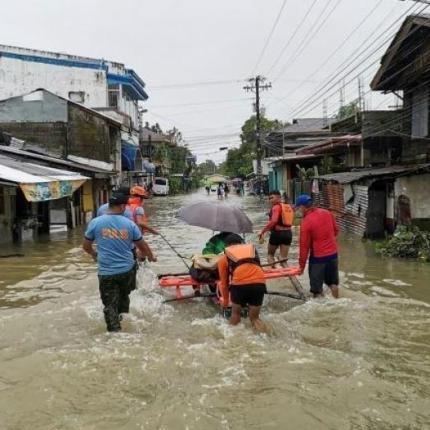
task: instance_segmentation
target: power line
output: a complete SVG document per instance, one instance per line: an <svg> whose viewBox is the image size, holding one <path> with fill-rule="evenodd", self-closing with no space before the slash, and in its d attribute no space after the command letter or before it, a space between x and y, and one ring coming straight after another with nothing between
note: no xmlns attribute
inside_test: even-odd
<svg viewBox="0 0 430 430"><path fill-rule="evenodd" d="M252 75L254 75L264 55L270 41L279 22L281 16L286 5L288 0L284 0L273 25L269 34L268 38L267 38L265 43L252 72Z"/></svg>
<svg viewBox="0 0 430 430"><path fill-rule="evenodd" d="M403 14L386 29L363 50L356 54L355 52L342 63L340 67L344 67L340 71L336 71L323 86L312 95L299 103L298 108L293 112L293 116L298 114L294 113L301 110L300 109L313 99L321 97L320 93L332 83L334 79L335 79L357 60L371 48L373 47L376 42L386 35L386 32L393 27L403 18L405 14ZM388 36L386 39L363 60L360 60L360 65L362 65L364 61L368 60L372 55L380 50L390 40L397 31ZM336 85L343 80L347 76L354 72L359 66L355 66L353 69L346 73L342 78L335 82ZM414 5L406 11L407 15L417 5ZM332 86L322 93L324 94L334 87ZM425 7L419 12L422 12L427 7ZM375 62L368 66L371 67ZM379 61L379 56L376 60ZM369 38L364 42L366 43ZM351 61L349 60L353 57Z"/></svg>
<svg viewBox="0 0 430 430"><path fill-rule="evenodd" d="M384 0L379 0L379 1L360 22L348 35L342 42L341 44L336 47L323 63L318 66L315 71L303 80L301 81L301 85L295 87L294 91L288 96L291 101L291 96L297 92L301 88L302 88L304 83L311 82L311 79L321 71L329 62L345 45L351 38L362 26L368 19L374 13L378 7L380 7ZM370 37L379 29L379 25L374 32L374 33L369 36ZM283 98L279 98L278 101L284 100ZM278 76L275 80L281 80ZM387 15L388 17L394 9ZM385 16L384 20L387 18Z"/></svg>
<svg viewBox="0 0 430 430"><path fill-rule="evenodd" d="M303 18L298 25L292 35L288 40L286 44L284 45L275 61L269 69L267 73L267 75L269 75L279 62L287 48L289 47L292 42L302 26L309 16L318 0L313 0L313 2L307 11Z"/></svg>
<svg viewBox="0 0 430 430"><path fill-rule="evenodd" d="M310 43L319 32L343 0L338 0L336 4L332 8L329 12L324 18L324 14L330 5L332 0L330 0L326 5L321 14L316 21L310 28L314 28L313 32L309 31L303 40L301 44L300 43L294 52L288 59L283 67L276 77L274 79L275 83L285 72L287 70L294 64ZM322 20L318 26L316 25L321 18ZM317 26L316 28L313 27Z"/></svg>
<svg viewBox="0 0 430 430"><path fill-rule="evenodd" d="M183 83L176 83L161 85L155 85L151 86L151 90L159 90L179 88L185 88L203 86L215 86L220 85L235 84L240 83L245 81L245 79L231 79L227 80L202 81Z"/></svg>
<svg viewBox="0 0 430 430"><path fill-rule="evenodd" d="M403 119L406 119L412 110L412 106L407 109L403 109L402 114L391 121L386 123L381 126L382 132L390 123L394 125L394 124ZM413 63L408 64L389 76L380 83L382 84L393 78L409 68L413 67ZM424 41L418 45L404 53L403 54L407 56L412 53L416 50L423 46ZM418 89L427 85L429 81L428 80L415 87ZM410 34L411 35L418 31L419 31L419 27L415 28ZM370 88L363 96L367 95L373 91ZM430 67L425 70L425 72L430 71ZM333 113L332 117L336 115Z"/></svg>
<svg viewBox="0 0 430 430"><path fill-rule="evenodd" d="M393 35L391 34L388 39L385 40L376 48L365 58L361 60L359 65L355 66L332 85L326 90L321 94L318 94L324 89L332 82L335 77L328 82L313 95L306 100L300 105L298 109L293 112L293 117L303 113L304 110L313 105L322 95L327 93L337 85L341 82L348 76L355 72L358 68L361 65L371 58L371 56L385 46L388 41L391 40ZM374 65L380 61L379 55L375 60L367 66L360 72L351 79L348 83L355 79ZM359 53L353 61L358 58L368 50L366 49ZM352 64L352 62L342 69L341 73L348 68L348 66ZM423 11L430 6L426 6L419 12ZM391 51L395 47L391 47L387 52ZM336 77L339 75L337 73ZM307 112L310 110L308 108Z"/></svg>
<svg viewBox="0 0 430 430"><path fill-rule="evenodd" d="M234 103L252 100L249 98L237 98L235 99L211 100L210 101L198 102L182 103L166 105L154 105L150 107L155 108L161 108L191 106L197 106L209 104L215 104Z"/></svg>

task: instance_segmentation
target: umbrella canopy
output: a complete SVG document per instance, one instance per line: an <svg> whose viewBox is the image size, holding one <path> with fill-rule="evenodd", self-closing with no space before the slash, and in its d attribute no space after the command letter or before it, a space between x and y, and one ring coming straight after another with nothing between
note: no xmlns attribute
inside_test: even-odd
<svg viewBox="0 0 430 430"><path fill-rule="evenodd" d="M186 223L190 225L206 228L215 231L237 233L235 234L246 233L252 233L253 229L252 222L241 208L221 202L198 202L179 209L177 216Z"/></svg>
<svg viewBox="0 0 430 430"><path fill-rule="evenodd" d="M206 182L207 181L212 184L219 183L223 183L227 182L227 178L221 175L218 175L214 174L216 175L211 175L206 178Z"/></svg>

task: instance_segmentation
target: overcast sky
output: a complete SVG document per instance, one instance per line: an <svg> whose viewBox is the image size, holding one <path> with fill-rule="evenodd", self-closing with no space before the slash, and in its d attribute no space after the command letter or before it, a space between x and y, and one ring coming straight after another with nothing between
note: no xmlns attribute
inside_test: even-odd
<svg viewBox="0 0 430 430"><path fill-rule="evenodd" d="M181 130L191 150L199 156L199 161L206 159L222 160L225 154L218 151L219 147L239 145L240 126L252 113L252 94L244 91L245 80L258 73L264 75L272 85L272 89L261 94L268 118L286 121L296 117L318 117L323 115L322 99L327 97L327 112L330 117L338 111L340 100L338 79L359 64L359 68L345 78L345 103L358 97L357 75L362 71L366 101L369 107L381 109L394 103L394 96L370 95L368 85L378 65L371 66L383 53L384 47L362 60L398 29L401 21L388 30L384 31L412 7L424 7L411 1L387 0L285 0L251 0L125 0L121 2L110 0L2 0L8 5L1 10L0 43L107 59L120 62L133 69L144 79L150 97L146 104L145 120L159 123L164 130L175 126ZM302 103L326 83L333 74L337 75L334 88L314 102ZM342 73L340 65L361 50L364 55ZM365 41L374 34L369 43L384 32L385 36L367 48ZM283 4L283 9L272 37L268 39Z"/></svg>

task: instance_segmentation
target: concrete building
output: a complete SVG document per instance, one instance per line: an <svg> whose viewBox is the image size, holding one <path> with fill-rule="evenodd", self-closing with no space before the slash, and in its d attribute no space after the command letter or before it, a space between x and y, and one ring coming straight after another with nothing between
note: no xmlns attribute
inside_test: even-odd
<svg viewBox="0 0 430 430"><path fill-rule="evenodd" d="M122 123L122 139L130 144L139 145L139 110L138 103L148 98L143 80L131 69L126 68L124 64L105 60L10 46L0 45L0 100L32 92L38 88L44 88L62 97L96 110L100 110Z"/></svg>
<svg viewBox="0 0 430 430"><path fill-rule="evenodd" d="M90 219L98 206L107 201L110 190L122 181L121 140L121 123L111 117L61 97L43 89L39 89L30 93L0 101L0 154L37 165L66 170L84 175L88 179L83 187L74 194L72 205L66 198L54 201L49 205L49 212L55 207L62 213L61 218L62 222L70 227L84 223ZM47 213L43 216L48 226L55 217L50 217L46 208ZM17 213L20 223L27 223L18 209Z"/></svg>

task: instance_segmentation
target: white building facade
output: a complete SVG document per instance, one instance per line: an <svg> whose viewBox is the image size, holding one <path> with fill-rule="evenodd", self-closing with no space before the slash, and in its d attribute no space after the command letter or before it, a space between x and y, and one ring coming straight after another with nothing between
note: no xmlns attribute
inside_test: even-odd
<svg viewBox="0 0 430 430"><path fill-rule="evenodd" d="M28 93L39 88L44 88L60 96L82 104L87 107L100 111L123 123L124 141L137 145L139 144L139 101L144 101L148 98L143 80L132 70L127 68L123 64L104 60L36 50L31 49L0 45L0 100Z"/></svg>

